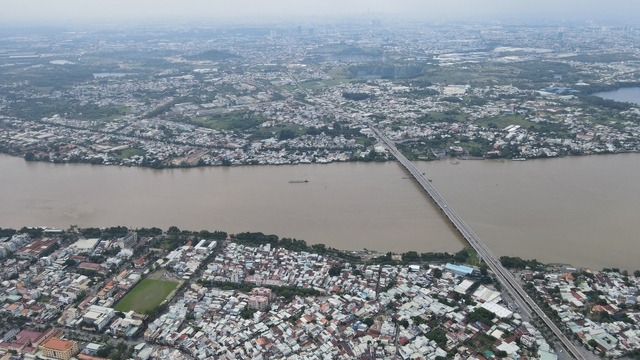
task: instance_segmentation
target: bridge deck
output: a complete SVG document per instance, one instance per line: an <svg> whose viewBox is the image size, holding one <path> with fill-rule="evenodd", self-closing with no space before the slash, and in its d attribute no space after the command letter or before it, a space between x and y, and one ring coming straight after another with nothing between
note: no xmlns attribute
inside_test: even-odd
<svg viewBox="0 0 640 360"><path fill-rule="evenodd" d="M515 301L520 312L530 318L533 312L537 314L553 332L556 336L563 344L569 353L576 359L586 359L574 345L534 302L519 284L510 272L504 268L500 261L463 220L449 205L436 189L415 166L415 165L399 152L393 143L377 129L373 128L373 130L377 135L386 145L390 152L406 169L422 187L465 239L475 250L493 272L509 295Z"/></svg>

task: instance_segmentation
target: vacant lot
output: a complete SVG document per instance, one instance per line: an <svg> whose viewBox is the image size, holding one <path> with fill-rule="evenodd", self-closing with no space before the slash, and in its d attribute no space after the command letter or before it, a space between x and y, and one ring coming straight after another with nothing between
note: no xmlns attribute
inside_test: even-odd
<svg viewBox="0 0 640 360"><path fill-rule="evenodd" d="M114 309L119 311L126 312L132 310L144 314L145 312L154 308L164 301L169 294L178 286L177 282L164 281L160 280L146 279L141 282L120 301L116 305Z"/></svg>

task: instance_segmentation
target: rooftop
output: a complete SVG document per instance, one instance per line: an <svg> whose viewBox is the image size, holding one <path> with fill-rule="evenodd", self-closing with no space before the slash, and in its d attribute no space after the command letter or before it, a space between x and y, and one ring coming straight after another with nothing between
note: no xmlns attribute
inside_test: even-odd
<svg viewBox="0 0 640 360"><path fill-rule="evenodd" d="M41 345L40 346L55 350L64 351L68 350L72 347L74 343L70 341L67 341L54 338L52 338Z"/></svg>

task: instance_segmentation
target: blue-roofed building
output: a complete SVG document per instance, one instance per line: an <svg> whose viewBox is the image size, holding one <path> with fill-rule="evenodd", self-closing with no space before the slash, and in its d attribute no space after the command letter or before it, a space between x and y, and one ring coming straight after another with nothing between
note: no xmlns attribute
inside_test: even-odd
<svg viewBox="0 0 640 360"><path fill-rule="evenodd" d="M545 91L552 93L562 94L567 93L577 93L580 91L571 88L565 87L549 87L545 88Z"/></svg>
<svg viewBox="0 0 640 360"><path fill-rule="evenodd" d="M445 265L445 269L449 270L458 275L468 275L472 273L473 269L469 267L452 264L448 263Z"/></svg>

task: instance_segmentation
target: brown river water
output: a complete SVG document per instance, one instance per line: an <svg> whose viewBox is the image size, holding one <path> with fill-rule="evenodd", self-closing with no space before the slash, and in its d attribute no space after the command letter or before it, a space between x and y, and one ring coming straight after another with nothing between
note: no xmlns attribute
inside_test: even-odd
<svg viewBox="0 0 640 360"><path fill-rule="evenodd" d="M28 163L20 158L0 155L0 227L45 226L67 228L71 225L94 227L123 225L134 228L155 226L165 229L173 225L190 230L259 231L349 250L370 249L399 252L456 251L464 246L462 239L413 180L402 178L408 176L398 163L339 163L324 165L221 167L158 170L137 168L72 164ZM640 269L640 154L620 154L612 155L524 161L461 161L457 164L449 160L417 164L449 203L496 254L595 268L616 267L631 270ZM290 180L310 180L306 183L289 183Z"/></svg>

